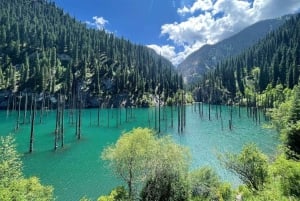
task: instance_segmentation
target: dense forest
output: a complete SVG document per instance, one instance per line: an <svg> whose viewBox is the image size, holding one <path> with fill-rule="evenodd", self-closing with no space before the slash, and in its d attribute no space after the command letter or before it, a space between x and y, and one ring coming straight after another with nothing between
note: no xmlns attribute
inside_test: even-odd
<svg viewBox="0 0 300 201"><path fill-rule="evenodd" d="M288 88L292 89L298 82L300 73L300 37L299 33L300 27L300 14L296 15L293 15L278 29L270 33L264 38L238 56L229 59L221 62L217 65L216 69L206 73L201 81L195 87L195 96L198 101L201 101L215 103L222 103L237 102L245 104L256 105L257 100L255 98L257 94L262 94L269 90L278 86L282 88ZM268 107L273 107L272 103L279 97L267 97Z"/></svg>
<svg viewBox="0 0 300 201"><path fill-rule="evenodd" d="M118 38L104 30L97 30L89 27L85 24L77 21L61 9L57 8L53 2L44 0L0 0L0 90L10 94L18 94L18 92L31 92L52 95L59 93L64 94L68 100L80 92L84 100L90 100L85 104L98 105L99 101L117 107L121 103L143 105L150 96L156 94L165 99L174 95L178 89L182 87L182 79L175 71L171 63L148 48L144 46L133 44L127 40Z"/></svg>

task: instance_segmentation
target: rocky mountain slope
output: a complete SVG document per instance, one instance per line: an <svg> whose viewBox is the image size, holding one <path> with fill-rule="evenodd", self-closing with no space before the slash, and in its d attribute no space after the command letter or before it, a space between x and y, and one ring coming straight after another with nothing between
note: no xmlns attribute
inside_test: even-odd
<svg viewBox="0 0 300 201"><path fill-rule="evenodd" d="M191 83L197 80L202 74L208 70L216 67L217 63L223 60L233 56L237 55L243 51L248 48L271 31L276 29L286 21L286 16L281 18L273 19L261 21L254 24L248 27L231 37L217 43L213 45L206 45L202 47L187 57L178 67L178 72L182 74L186 83Z"/></svg>

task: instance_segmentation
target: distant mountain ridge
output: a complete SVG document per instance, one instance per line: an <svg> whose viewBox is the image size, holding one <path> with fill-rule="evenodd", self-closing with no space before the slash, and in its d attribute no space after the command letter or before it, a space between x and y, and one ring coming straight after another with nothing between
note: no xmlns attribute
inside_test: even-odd
<svg viewBox="0 0 300 201"><path fill-rule="evenodd" d="M282 17L280 18L265 20L256 23L244 29L238 33L213 45L205 45L198 50L189 55L182 63L180 63L177 69L179 73L181 73L186 83L191 83L196 80L208 70L216 67L217 63L223 60L237 55L254 44L260 39L267 35L270 31L275 30L284 23L287 17Z"/></svg>

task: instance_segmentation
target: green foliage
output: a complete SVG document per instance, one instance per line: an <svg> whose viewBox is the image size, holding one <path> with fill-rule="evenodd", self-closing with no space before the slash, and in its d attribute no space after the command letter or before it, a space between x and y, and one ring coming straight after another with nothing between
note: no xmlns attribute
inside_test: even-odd
<svg viewBox="0 0 300 201"><path fill-rule="evenodd" d="M276 159L276 160L272 167L274 175L279 179L281 185L280 186L284 195L289 197L293 196L299 199L300 199L300 187L299 189L300 183L300 163L296 161L287 159L282 156L281 156Z"/></svg>
<svg viewBox="0 0 300 201"><path fill-rule="evenodd" d="M238 175L238 176L245 184L249 189L255 191L263 189L264 185L267 180L268 176L268 164L267 157L253 144L248 144L243 147L241 153L237 154L232 154L228 153L224 155L221 159L227 169Z"/></svg>
<svg viewBox="0 0 300 201"><path fill-rule="evenodd" d="M130 199L136 198L139 191L139 187L144 187L146 182L148 183L145 188L145 196L149 197L153 191L153 189L159 188L165 183L170 183L171 187L169 191L176 192L186 192L185 185L178 183L170 182L183 179L187 176L189 160L189 154L187 150L173 142L170 137L165 137L157 138L152 130L145 128L137 128L122 135L115 144L108 147L103 151L102 156L103 159L108 161L108 165L115 173L118 176L127 184L128 190L128 195ZM158 181L159 179L162 183L157 187L152 185L154 181ZM181 188L185 188L180 191Z"/></svg>
<svg viewBox="0 0 300 201"><path fill-rule="evenodd" d="M289 121L292 123L297 123L295 122L300 121L300 88L299 86L295 86L294 91L294 95L292 101L291 110L289 112Z"/></svg>
<svg viewBox="0 0 300 201"><path fill-rule="evenodd" d="M285 128L289 121L289 117L288 114L291 109L292 105L292 101L290 93L293 93L289 90L286 90L285 96L285 100L282 102L278 103L274 105L275 107L269 110L268 115L271 116L272 121L270 122L272 123L274 128L278 131L280 131ZM273 94L271 91L275 91L271 89L264 94ZM274 95L272 95L273 98Z"/></svg>
<svg viewBox="0 0 300 201"><path fill-rule="evenodd" d="M49 201L54 200L53 195L53 189L49 186L45 186L41 185L39 179L35 177L32 177L28 179L23 178L22 168L22 164L20 156L16 150L15 142L13 137L11 135L4 137L1 136L0 149L1 154L0 155L0 200L10 201L19 200L44 201Z"/></svg>
<svg viewBox="0 0 300 201"><path fill-rule="evenodd" d="M44 186L40 183L39 179L35 177L30 177L32 178L26 179L23 178L15 180L6 188L0 190L0 200L12 201L17 200L22 200L41 201L49 201L54 200L53 195L53 188L48 186Z"/></svg>
<svg viewBox="0 0 300 201"><path fill-rule="evenodd" d="M22 162L18 153L16 149L15 140L12 135L9 135L5 137L1 136L0 141L0 184L4 186L5 187L9 186L11 182L15 180L23 178L22 177Z"/></svg>
<svg viewBox="0 0 300 201"><path fill-rule="evenodd" d="M152 130L140 128L136 128L129 132L122 135L115 144L108 147L103 151L102 155L102 159L109 161L109 167L120 177L125 181L128 187L129 195L130 199L134 195L136 195L136 189L140 182L144 181L147 174L152 171L149 162L151 161L152 155L151 149L156 146L155 136Z"/></svg>
<svg viewBox="0 0 300 201"><path fill-rule="evenodd" d="M275 128L281 133L281 138L283 142L285 152L288 156L292 158L299 159L300 149L300 118L299 114L300 110L300 90L299 86L295 86L293 90L284 90L283 95L282 101L274 108L270 111L270 115L272 119L272 123Z"/></svg>
<svg viewBox="0 0 300 201"><path fill-rule="evenodd" d="M188 150L173 142L170 137L156 138L157 146L152 148L153 153L150 166L151 171L147 178L146 183L142 190L141 194L142 200L187 200L188 196L188 191L186 179L188 171L188 166L190 159Z"/></svg>
<svg viewBox="0 0 300 201"><path fill-rule="evenodd" d="M189 177L189 186L190 190L191 200L195 201L202 200L232 200L232 192L231 187L229 184L221 182L219 177L215 171L209 167L203 167L190 172Z"/></svg>
<svg viewBox="0 0 300 201"><path fill-rule="evenodd" d="M287 88L291 89L298 84L300 71L299 68L300 62L299 57L300 49L298 29L300 29L300 15L296 14L285 21L285 23L276 30L268 34L267 36L239 55L219 62L215 69L207 72L203 75L199 83L194 87L195 96L198 101L217 103L226 103L233 100L237 102L241 96L247 99L248 106L256 106L257 100L257 96L270 88L278 90L275 95L267 95L264 107L273 107L283 101L283 93L277 93L279 91L283 92Z"/></svg>
<svg viewBox="0 0 300 201"><path fill-rule="evenodd" d="M172 171L167 170L156 174L155 176L148 179L144 187L141 192L140 198L144 201L154 201L152 200L161 201L187 201L188 199L188 189L186 183L186 181L179 175L174 174Z"/></svg>
<svg viewBox="0 0 300 201"><path fill-rule="evenodd" d="M218 176L211 168L207 167L202 167L204 168L197 169L191 172L189 176L190 180L190 186L192 198L199 197L206 198L210 198L214 196L220 183L220 179Z"/></svg>
<svg viewBox="0 0 300 201"><path fill-rule="evenodd" d="M231 185L228 183L221 183L217 190L216 195L218 199L218 200L223 201L231 201L233 198L233 193Z"/></svg>
<svg viewBox="0 0 300 201"><path fill-rule="evenodd" d="M267 183L264 189L260 191L252 192L246 187L240 186L239 189L239 195L241 195L242 199L242 200L253 201L280 201L297 201L293 199L285 196L284 196L280 188L280 183L276 180L273 181L268 183Z"/></svg>
<svg viewBox="0 0 300 201"><path fill-rule="evenodd" d="M288 157L293 158L299 160L300 158L300 120L293 124L289 123L288 123L282 131L282 139L285 146L285 150Z"/></svg>
<svg viewBox="0 0 300 201"><path fill-rule="evenodd" d="M185 99L186 103L189 103L187 104L192 103L194 102L194 99L191 92L187 92L185 95Z"/></svg>
<svg viewBox="0 0 300 201"><path fill-rule="evenodd" d="M294 161L287 161L283 156L279 156L276 160L274 164L271 164L270 169L270 174L268 179L263 190L253 192L249 190L249 188L241 186L240 185L238 194L242 195L243 200L256 201L264 201L268 200L273 201L294 201L299 200L299 193L298 196L291 192L295 190L299 192L299 164Z"/></svg>
<svg viewBox="0 0 300 201"><path fill-rule="evenodd" d="M119 187L118 187L112 190L110 194L106 196L101 196L96 200L99 201L124 201L128 200L128 197L127 192L123 186Z"/></svg>
<svg viewBox="0 0 300 201"><path fill-rule="evenodd" d="M92 200L86 197L84 197L79 200L81 201L90 201Z"/></svg>
<svg viewBox="0 0 300 201"><path fill-rule="evenodd" d="M238 194L242 196L243 200L256 201L264 201L266 200L275 201L279 200L284 201L294 201L299 200L300 196L299 186L300 176L300 166L299 162L292 160L288 160L282 155L278 156L273 164L266 164L266 157L262 155L256 147L252 145L247 145L239 155L232 157L232 153L225 163L228 168L232 171L240 175L240 177L244 182L247 186L239 186ZM233 159L237 159L235 164L228 164L230 161L234 163ZM253 183L257 183L258 188L253 187ZM255 181L250 183L250 179L257 180ZM240 164L240 167L238 169L236 164ZM245 175L247 175L248 179L245 179ZM253 160L247 160L251 158ZM245 161L242 163L239 161ZM250 172L249 173L245 174L246 172Z"/></svg>

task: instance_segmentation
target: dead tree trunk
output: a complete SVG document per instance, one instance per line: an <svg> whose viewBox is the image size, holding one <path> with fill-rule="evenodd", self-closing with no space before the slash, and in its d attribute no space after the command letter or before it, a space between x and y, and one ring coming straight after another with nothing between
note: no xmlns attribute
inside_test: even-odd
<svg viewBox="0 0 300 201"><path fill-rule="evenodd" d="M62 96L61 109L61 130L60 128L61 136L61 147L64 147L64 115L65 101L64 96Z"/></svg>
<svg viewBox="0 0 300 201"><path fill-rule="evenodd" d="M11 95L8 95L7 103L7 107L6 116L7 118L9 116L10 108L10 103Z"/></svg>
<svg viewBox="0 0 300 201"><path fill-rule="evenodd" d="M59 110L60 104L60 95L59 93L57 102L56 115L56 126L54 134L55 135L54 138L54 150L56 150L58 146L58 137L59 139L58 135L59 136L60 125L59 121L60 123L60 108Z"/></svg>
<svg viewBox="0 0 300 201"><path fill-rule="evenodd" d="M24 111L23 120L23 124L27 123L26 122L27 112L28 96L27 91L25 95Z"/></svg>
<svg viewBox="0 0 300 201"><path fill-rule="evenodd" d="M32 153L33 151L34 134L34 123L35 119L36 105L35 94L32 98L32 102L34 102L33 105L34 105L33 108L31 122L31 127L30 138L29 153Z"/></svg>
<svg viewBox="0 0 300 201"><path fill-rule="evenodd" d="M20 113L21 105L21 101L22 97L20 92L20 95L18 97L18 112L17 121L16 130L18 130L20 126Z"/></svg>

